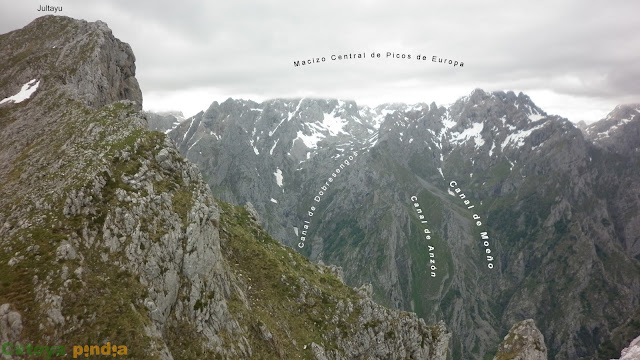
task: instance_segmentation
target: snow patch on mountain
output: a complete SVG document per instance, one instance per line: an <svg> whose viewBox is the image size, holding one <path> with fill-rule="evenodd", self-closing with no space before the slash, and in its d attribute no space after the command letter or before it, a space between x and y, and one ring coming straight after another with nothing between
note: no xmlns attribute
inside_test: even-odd
<svg viewBox="0 0 640 360"><path fill-rule="evenodd" d="M23 85L18 93L12 96L6 98L0 101L0 104L6 103L10 102L19 103L26 100L30 98L31 96L37 89L39 87L40 81L36 79L32 79L32 80Z"/></svg>
<svg viewBox="0 0 640 360"><path fill-rule="evenodd" d="M299 112L301 104L304 99L305 98L301 99L300 99L298 103L296 108L293 113L289 113L288 116L287 121L289 121Z"/></svg>
<svg viewBox="0 0 640 360"><path fill-rule="evenodd" d="M288 120L285 118L283 118L280 122L276 127L276 128L271 131L269 131L269 136L271 137L285 120Z"/></svg>
<svg viewBox="0 0 640 360"><path fill-rule="evenodd" d="M540 149L545 143L545 141L542 142L536 146L532 147L532 151L535 151Z"/></svg>
<svg viewBox="0 0 640 360"><path fill-rule="evenodd" d="M191 149L192 148L202 139L200 138L194 142L188 149L189 152Z"/></svg>
<svg viewBox="0 0 640 360"><path fill-rule="evenodd" d="M377 142L379 138L379 132L375 132L368 140L367 138L367 148L372 148Z"/></svg>
<svg viewBox="0 0 640 360"><path fill-rule="evenodd" d="M524 140L529 136L530 136L533 131L540 129L546 125L546 122L541 124L527 130L521 130L514 133L508 135L505 139L501 145L500 149L503 150L508 145L512 144L519 148L524 145Z"/></svg>
<svg viewBox="0 0 640 360"><path fill-rule="evenodd" d="M544 118L544 116L536 113L534 114L529 115L529 119L534 122L535 122L543 118Z"/></svg>
<svg viewBox="0 0 640 360"><path fill-rule="evenodd" d="M440 139L451 129L456 125L456 122L452 119L450 115L449 110L447 110L443 116L444 116L442 119L442 123L443 127L437 137Z"/></svg>
<svg viewBox="0 0 640 360"><path fill-rule="evenodd" d="M489 151L489 157L491 157L496 146L495 141L493 141L492 144L492 146L490 150Z"/></svg>
<svg viewBox="0 0 640 360"><path fill-rule="evenodd" d="M484 127L484 123L474 123L472 127L464 130L462 133L455 132L451 134L452 138L450 142L458 144L465 142L473 137L475 144L476 148L478 148L484 144L481 133Z"/></svg>
<svg viewBox="0 0 640 360"><path fill-rule="evenodd" d="M185 117L181 114L183 113L172 113L176 120L172 123L170 128L164 131L165 134L167 134L178 127L184 120L185 122Z"/></svg>
<svg viewBox="0 0 640 360"><path fill-rule="evenodd" d="M298 140L298 139L302 141L307 148L313 149L317 149L317 143L326 137L321 133L315 129L311 128L311 135L305 135L302 131L298 131L296 139L293 141Z"/></svg>
<svg viewBox="0 0 640 360"><path fill-rule="evenodd" d="M273 155L273 151L275 148L279 140L280 139L277 139L274 144L270 150L270 155Z"/></svg>
<svg viewBox="0 0 640 360"><path fill-rule="evenodd" d="M283 178L282 171L278 168L277 168L275 173L274 171L274 175L276 178L276 182L279 187L282 187L283 185Z"/></svg>
<svg viewBox="0 0 640 360"><path fill-rule="evenodd" d="M191 130L192 127L195 120L195 118L191 118L191 122L187 131L184 133L183 140L184 141Z"/></svg>
<svg viewBox="0 0 640 360"><path fill-rule="evenodd" d="M294 141L299 139L304 143L307 148L313 149L317 149L318 142L329 136L337 136L341 134L350 135L343 129L349 124L346 120L337 116L337 108L334 111L328 114L323 112L323 120L312 123L307 123L303 124L304 130L298 130L297 135Z"/></svg>
<svg viewBox="0 0 640 360"><path fill-rule="evenodd" d="M251 145L253 149L255 154L258 155L260 154L258 150L254 145L254 140L252 140L254 139L250 140L250 145Z"/></svg>
<svg viewBox="0 0 640 360"><path fill-rule="evenodd" d="M323 114L323 121L320 126L324 127L328 131L330 135L335 136L341 133L345 133L343 129L347 124L346 120L335 116L336 110L330 114Z"/></svg>

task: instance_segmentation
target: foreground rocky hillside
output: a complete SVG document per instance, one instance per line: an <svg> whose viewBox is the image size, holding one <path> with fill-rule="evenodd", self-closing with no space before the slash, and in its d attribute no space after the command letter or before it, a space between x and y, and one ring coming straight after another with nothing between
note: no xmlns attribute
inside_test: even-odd
<svg viewBox="0 0 640 360"><path fill-rule="evenodd" d="M371 300L371 286L350 288L341 281L339 268L313 264L299 254L273 240L258 224L248 210L216 201L196 166L184 159L165 134L144 129L149 124L141 108L142 97L135 78L134 56L129 46L115 39L104 22L89 23L64 17L45 16L23 28L0 37L0 175L0 342L12 344L10 352L28 344L64 347L69 355L75 346L114 344L132 359L297 359L406 359L446 359L450 336L443 324L429 326L414 314L384 308Z"/></svg>
<svg viewBox="0 0 640 360"><path fill-rule="evenodd" d="M184 121L169 132L183 154L202 168L204 178L218 197L236 204L253 203L266 229L278 239L313 260L342 266L347 284L373 283L373 297L388 306L415 312L430 322L444 321L452 331L451 351L454 359L482 359L496 355L499 344L514 324L532 318L543 335L551 359L614 358L640 331L637 314L640 309L640 240L637 234L640 227L640 152L639 115L637 105L620 106L606 119L581 131L563 117L547 114L523 93L489 92L478 89L447 107L430 104L386 104L375 108L359 107L355 102L327 99L274 99L262 103L233 99L213 103L207 110Z"/></svg>

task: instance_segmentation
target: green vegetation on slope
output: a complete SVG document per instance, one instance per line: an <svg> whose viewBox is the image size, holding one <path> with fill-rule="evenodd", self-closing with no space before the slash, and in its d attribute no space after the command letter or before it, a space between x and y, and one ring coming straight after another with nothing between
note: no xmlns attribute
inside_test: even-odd
<svg viewBox="0 0 640 360"><path fill-rule="evenodd" d="M223 251L230 265L238 276L244 282L250 308L245 308L240 299L233 299L230 303L234 313L241 314L242 323L250 328L251 344L260 344L260 348L253 349L266 359L278 359L283 353L288 358L308 358L310 354L310 343L322 344L327 349L337 349L336 344L332 342L326 343L322 335L334 333L343 336L353 333L358 314L358 310L351 313L348 318L343 318L337 306L338 302L357 303L357 296L354 290L341 283L336 276L328 272L322 273L318 271L318 267L292 249L281 245L249 219L249 215L245 209L220 202L221 212L220 226ZM273 337L265 336L261 329L268 329Z"/></svg>

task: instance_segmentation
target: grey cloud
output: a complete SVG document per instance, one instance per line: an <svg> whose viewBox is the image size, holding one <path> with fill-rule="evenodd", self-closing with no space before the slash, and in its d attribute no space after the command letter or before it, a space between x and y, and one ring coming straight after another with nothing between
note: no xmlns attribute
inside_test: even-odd
<svg viewBox="0 0 640 360"><path fill-rule="evenodd" d="M567 1L506 2L500 1L415 2L409 1L331 1L302 3L290 0L275 3L252 0L229 2L194 1L130 1L120 0L100 1L60 0L66 15L107 22L117 36L131 44L136 54L139 80L144 92L178 91L202 87L215 87L219 92L260 94L261 98L272 98L289 94L342 94L354 99L373 98L373 93L390 98L415 97L418 93L432 94L425 88L470 89L478 87L487 89L546 90L588 101L616 103L640 98L640 72L637 65L640 61L640 23L636 20L640 7L636 2ZM465 62L465 68L453 68L428 61L407 60L402 65L368 59L358 63L333 61L296 68L292 65L294 60L360 51L393 51L430 56L436 55ZM0 15L0 33L24 26L37 16L37 3L27 1L18 5L1 0L4 9L15 9Z"/></svg>

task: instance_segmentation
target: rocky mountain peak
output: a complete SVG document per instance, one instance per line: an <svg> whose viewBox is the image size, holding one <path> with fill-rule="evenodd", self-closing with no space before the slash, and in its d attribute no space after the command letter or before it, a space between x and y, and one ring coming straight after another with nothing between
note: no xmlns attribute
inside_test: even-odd
<svg viewBox="0 0 640 360"><path fill-rule="evenodd" d="M620 154L629 155L640 153L640 104L626 104L617 106L603 119L588 126L584 131L585 137L592 141L596 146L610 150Z"/></svg>
<svg viewBox="0 0 640 360"><path fill-rule="evenodd" d="M509 124L517 126L525 126L527 122L537 122L548 114L534 104L530 97L521 92L517 95L512 91L505 92L501 91L496 91L490 93L480 89L476 89L468 96L462 98L455 102L451 107L451 112L458 115L462 119L466 118L471 122L475 122L481 119L491 118L494 115L501 115L497 112L501 112L506 117Z"/></svg>
<svg viewBox="0 0 640 360"><path fill-rule="evenodd" d="M616 106L605 118L590 125L586 129L586 135L596 141L602 140L602 139L612 135L616 130L633 120L637 116L640 114L640 104L627 104Z"/></svg>
<svg viewBox="0 0 640 360"><path fill-rule="evenodd" d="M613 119L617 121L624 121L631 118L636 116L640 111L640 103L634 103L632 104L622 104L617 106L607 115L606 119L608 120Z"/></svg>
<svg viewBox="0 0 640 360"><path fill-rule="evenodd" d="M141 110L142 95L135 76L135 57L129 45L116 39L106 24L100 21L93 23L61 16L48 15L38 18L22 29L5 34L0 37L0 55L3 71L0 75L0 98L5 98L17 93L21 86L33 79L40 81L40 90L45 91L59 89L74 97L82 100L86 105L97 108L119 100L133 100ZM32 44L27 47L21 44Z"/></svg>

